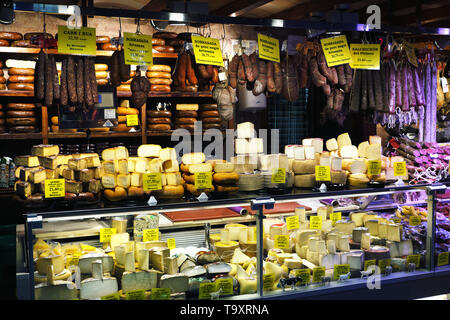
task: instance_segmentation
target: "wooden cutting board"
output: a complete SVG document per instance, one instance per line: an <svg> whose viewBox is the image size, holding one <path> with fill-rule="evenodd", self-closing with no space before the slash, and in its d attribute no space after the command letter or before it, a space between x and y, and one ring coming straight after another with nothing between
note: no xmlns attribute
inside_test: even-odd
<svg viewBox="0 0 450 320"><path fill-rule="evenodd" d="M264 214L275 214L286 213L290 213L295 211L295 208L303 207L306 211L310 211L313 210L309 207L302 205L301 205L296 202L287 202L285 203L281 203L275 204L273 209L264 209ZM250 209L250 206L243 207L248 210L250 214L256 214L256 212Z"/></svg>
<svg viewBox="0 0 450 320"><path fill-rule="evenodd" d="M230 209L226 208L216 208L214 209L188 210L184 211L168 212L162 212L166 217L173 222L194 221L200 220L217 219L235 217L239 217L240 215Z"/></svg>

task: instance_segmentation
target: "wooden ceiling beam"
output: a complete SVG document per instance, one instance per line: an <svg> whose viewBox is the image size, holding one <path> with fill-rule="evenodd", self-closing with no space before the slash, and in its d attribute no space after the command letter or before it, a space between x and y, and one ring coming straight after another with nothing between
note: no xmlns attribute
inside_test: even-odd
<svg viewBox="0 0 450 320"><path fill-rule="evenodd" d="M163 10L167 9L167 4L168 0L152 0L148 2L141 10L151 12L159 12Z"/></svg>
<svg viewBox="0 0 450 320"><path fill-rule="evenodd" d="M239 16L244 14L254 9L262 6L274 0L235 0L209 13L214 16L228 16L233 14L233 16Z"/></svg>
<svg viewBox="0 0 450 320"><path fill-rule="evenodd" d="M445 6L427 10L422 10L420 14L421 24L426 24L446 20L448 21L450 14L450 5ZM395 18L396 24L401 25L412 25L416 23L417 15L415 14L408 14L410 15L400 16Z"/></svg>

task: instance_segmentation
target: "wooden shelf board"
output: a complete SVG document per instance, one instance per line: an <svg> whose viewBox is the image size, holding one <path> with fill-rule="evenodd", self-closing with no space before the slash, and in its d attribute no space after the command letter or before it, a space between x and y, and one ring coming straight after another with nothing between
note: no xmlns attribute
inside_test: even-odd
<svg viewBox="0 0 450 320"><path fill-rule="evenodd" d="M178 91L170 92L158 92L152 91L154 92L149 92L148 97L203 97L210 98L212 97L212 93L211 91L191 92L176 92ZM120 97L131 97L131 91L117 91L117 96Z"/></svg>
<svg viewBox="0 0 450 320"><path fill-rule="evenodd" d="M110 138L117 137L138 137L142 136L140 131L136 132L119 132L111 131L109 132L92 132L91 134L91 138L107 138L112 137ZM69 133L57 132L49 132L48 136L50 140L51 139L59 139L80 138L86 138L86 133L84 132Z"/></svg>
<svg viewBox="0 0 450 320"><path fill-rule="evenodd" d="M0 136L0 140L19 140L38 139L36 140L42 139L42 133L38 132L40 133L1 133Z"/></svg>

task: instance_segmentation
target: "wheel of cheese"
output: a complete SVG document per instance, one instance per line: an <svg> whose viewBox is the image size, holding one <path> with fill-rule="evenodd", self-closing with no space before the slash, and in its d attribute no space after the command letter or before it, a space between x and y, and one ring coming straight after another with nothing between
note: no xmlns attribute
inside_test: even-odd
<svg viewBox="0 0 450 320"><path fill-rule="evenodd" d="M239 187L237 186L233 186L227 185L229 186L223 185L216 185L216 191L219 192L235 192L239 191Z"/></svg>
<svg viewBox="0 0 450 320"><path fill-rule="evenodd" d="M98 44L102 44L109 43L111 40L112 39L108 36L96 36L96 43Z"/></svg>
<svg viewBox="0 0 450 320"><path fill-rule="evenodd" d="M173 46L169 46L166 45L162 46L152 46L153 52L158 53L172 53L174 52L174 48Z"/></svg>
<svg viewBox="0 0 450 320"><path fill-rule="evenodd" d="M95 75L97 80L100 79L107 79L108 75L108 72L106 71L95 71Z"/></svg>
<svg viewBox="0 0 450 320"><path fill-rule="evenodd" d="M128 85L124 84L126 85L121 85L116 88L117 91L131 91L130 85Z"/></svg>
<svg viewBox="0 0 450 320"><path fill-rule="evenodd" d="M185 186L188 192L194 195L195 196L199 196L202 192L209 193L214 192L215 189L213 184L211 187L212 188L204 189L200 189L196 188L194 184L186 183Z"/></svg>
<svg viewBox="0 0 450 320"><path fill-rule="evenodd" d="M117 47L110 43L102 43L104 44L100 44L100 50L111 51L116 51L117 49Z"/></svg>
<svg viewBox="0 0 450 320"><path fill-rule="evenodd" d="M34 91L34 84L32 83L9 83L7 86L8 89L11 90L21 90L30 91Z"/></svg>
<svg viewBox="0 0 450 320"><path fill-rule="evenodd" d="M28 126L35 125L36 123L36 118L7 118L6 121L7 124L13 126Z"/></svg>
<svg viewBox="0 0 450 320"><path fill-rule="evenodd" d="M213 110L209 111L204 111L200 112L200 118L217 117L219 117L219 114L217 110Z"/></svg>
<svg viewBox="0 0 450 320"><path fill-rule="evenodd" d="M150 124L171 124L171 118L158 117L156 118L147 118L147 122Z"/></svg>
<svg viewBox="0 0 450 320"><path fill-rule="evenodd" d="M32 44L30 40L16 40L18 41L13 41L11 44L12 47L17 47L34 48L39 48L39 45L36 44Z"/></svg>
<svg viewBox="0 0 450 320"><path fill-rule="evenodd" d="M183 172L182 177L185 181L186 182L191 184L195 184L195 175L193 174L188 173L184 173Z"/></svg>
<svg viewBox="0 0 450 320"><path fill-rule="evenodd" d="M112 128L113 131L120 132L127 132L133 127L128 127L126 123L119 123L116 127Z"/></svg>
<svg viewBox="0 0 450 320"><path fill-rule="evenodd" d="M195 125L193 124L177 124L176 126L175 124L175 129L186 129L190 131L193 131L195 129Z"/></svg>
<svg viewBox="0 0 450 320"><path fill-rule="evenodd" d="M166 72L170 73L171 71L171 67L167 65L161 65L155 64L147 67L147 72Z"/></svg>
<svg viewBox="0 0 450 320"><path fill-rule="evenodd" d="M153 33L153 38L168 39L176 39L177 37L177 33L172 32L168 32L160 31L162 32L157 32Z"/></svg>
<svg viewBox="0 0 450 320"><path fill-rule="evenodd" d="M171 79L163 78L150 78L148 79L151 85L164 85L169 86L169 90L171 85L172 81Z"/></svg>
<svg viewBox="0 0 450 320"><path fill-rule="evenodd" d="M8 72L9 76L14 75L15 75L34 76L35 70L32 68L18 68L12 67L8 69Z"/></svg>
<svg viewBox="0 0 450 320"><path fill-rule="evenodd" d="M0 90L5 90L6 88L6 84L0 84Z"/></svg>
<svg viewBox="0 0 450 320"><path fill-rule="evenodd" d="M152 38L152 45L155 46L164 46L166 44L164 39L158 38Z"/></svg>
<svg viewBox="0 0 450 320"><path fill-rule="evenodd" d="M36 129L36 127L32 126L14 126L9 128L9 132L14 133L27 133L34 132Z"/></svg>
<svg viewBox="0 0 450 320"><path fill-rule="evenodd" d="M213 176L213 182L216 183L225 185L230 184L235 184L239 179L239 174L236 173L236 172L233 172L229 173L214 173Z"/></svg>
<svg viewBox="0 0 450 320"><path fill-rule="evenodd" d="M6 82L6 78L4 76L0 76L0 84L5 84Z"/></svg>
<svg viewBox="0 0 450 320"><path fill-rule="evenodd" d="M123 200L127 198L127 193L126 189L123 188L118 186L119 187L115 187L115 189L105 189L103 192L104 196L110 201L119 201Z"/></svg>
<svg viewBox="0 0 450 320"><path fill-rule="evenodd" d="M202 125L204 130L213 129L219 129L221 128L221 124L219 123L203 123Z"/></svg>
<svg viewBox="0 0 450 320"><path fill-rule="evenodd" d="M140 198L144 197L144 191L142 187L130 186L127 191L128 197L129 198Z"/></svg>
<svg viewBox="0 0 450 320"><path fill-rule="evenodd" d="M34 83L34 76L15 75L14 75L10 75L8 79L9 82L14 83Z"/></svg>
<svg viewBox="0 0 450 320"><path fill-rule="evenodd" d="M0 46L5 47L6 47L10 46L10 42L7 40L0 39Z"/></svg>
<svg viewBox="0 0 450 320"><path fill-rule="evenodd" d="M97 85L101 86L108 85L109 83L108 79L96 79Z"/></svg>
<svg viewBox="0 0 450 320"><path fill-rule="evenodd" d="M184 118L175 118L176 125L177 124L196 124L194 123L198 120L195 118L188 118L182 117Z"/></svg>
<svg viewBox="0 0 450 320"><path fill-rule="evenodd" d="M3 31L5 32L0 32L0 39L7 40L20 40L24 37L23 36L21 33L15 32L9 32Z"/></svg>
<svg viewBox="0 0 450 320"><path fill-rule="evenodd" d="M219 123L219 124L221 123L221 119L218 117L206 117L208 118L203 118L201 119L202 123L206 124L211 123Z"/></svg>
<svg viewBox="0 0 450 320"><path fill-rule="evenodd" d="M171 79L171 74L168 72L161 72L157 71L159 72L146 72L146 76L149 78L156 78Z"/></svg>
<svg viewBox="0 0 450 320"><path fill-rule="evenodd" d="M181 118L185 117L190 118L197 118L198 115L196 111L186 110L180 110L176 111L176 116Z"/></svg>
<svg viewBox="0 0 450 320"><path fill-rule="evenodd" d="M170 92L171 89L169 85L151 85L150 90L150 91L161 92Z"/></svg>
<svg viewBox="0 0 450 320"><path fill-rule="evenodd" d="M7 108L11 110L28 111L33 110L36 108L35 104L31 103L8 103L6 106Z"/></svg>
<svg viewBox="0 0 450 320"><path fill-rule="evenodd" d="M6 112L6 117L9 118L18 118L29 117L33 117L35 116L35 112L34 111L10 110Z"/></svg>
<svg viewBox="0 0 450 320"><path fill-rule="evenodd" d="M31 40L32 37L40 37L48 39L52 39L54 38L52 34L48 33L38 32L32 32L30 33L25 33L23 38L26 40Z"/></svg>
<svg viewBox="0 0 450 320"><path fill-rule="evenodd" d="M139 109L135 108L117 107L117 114L120 115L138 115L139 113Z"/></svg>
<svg viewBox="0 0 450 320"><path fill-rule="evenodd" d="M96 73L98 71L107 71L108 69L108 65L106 64L95 64L95 69Z"/></svg>
<svg viewBox="0 0 450 320"><path fill-rule="evenodd" d="M116 117L118 118L117 119L119 123L126 123L126 119L127 119L126 115L120 115Z"/></svg>
<svg viewBox="0 0 450 320"><path fill-rule="evenodd" d="M167 124L150 124L147 126L148 130L159 131L170 131L171 129L171 125Z"/></svg>
<svg viewBox="0 0 450 320"><path fill-rule="evenodd" d="M158 198L167 199L180 198L184 196L184 189L183 185L165 185L162 190L152 191L152 195L153 193Z"/></svg>
<svg viewBox="0 0 450 320"><path fill-rule="evenodd" d="M204 105L200 105L200 110L203 111L213 111L218 110L218 108L217 104L202 104Z"/></svg>
<svg viewBox="0 0 450 320"><path fill-rule="evenodd" d="M153 118L160 117L169 117L169 119L172 115L171 111L165 110L148 110L147 113L148 116Z"/></svg>

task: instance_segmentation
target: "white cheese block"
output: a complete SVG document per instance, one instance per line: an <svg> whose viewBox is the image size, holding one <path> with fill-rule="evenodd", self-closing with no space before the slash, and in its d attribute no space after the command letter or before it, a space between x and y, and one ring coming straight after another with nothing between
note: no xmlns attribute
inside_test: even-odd
<svg viewBox="0 0 450 320"><path fill-rule="evenodd" d="M270 239L274 240L276 235L286 235L287 233L287 227L285 223L282 223L278 224L272 224L270 227L269 236L270 234Z"/></svg>
<svg viewBox="0 0 450 320"><path fill-rule="evenodd" d="M163 167L161 159L157 158L153 158L148 162L148 166L147 171L150 173L158 173L163 172Z"/></svg>
<svg viewBox="0 0 450 320"><path fill-rule="evenodd" d="M113 234L111 235L110 246L113 251L115 247L127 242L129 242L129 233L123 232L125 233L119 233Z"/></svg>
<svg viewBox="0 0 450 320"><path fill-rule="evenodd" d="M299 222L305 222L307 220L306 217L306 209L303 207L297 207L299 208L295 208L295 215L298 216Z"/></svg>
<svg viewBox="0 0 450 320"><path fill-rule="evenodd" d="M367 166L365 161L363 160L365 159L354 159L356 160L352 162L350 166L350 172L353 174L363 174L367 172Z"/></svg>
<svg viewBox="0 0 450 320"><path fill-rule="evenodd" d="M361 248L366 250L370 250L371 240L371 238L370 233L363 233L361 237Z"/></svg>
<svg viewBox="0 0 450 320"><path fill-rule="evenodd" d="M327 245L327 249L328 253L333 254L337 253L336 252L336 244L334 240L327 240L326 243Z"/></svg>
<svg viewBox="0 0 450 320"><path fill-rule="evenodd" d="M130 176L130 184L131 186L140 187L142 186L142 174L140 173L132 172Z"/></svg>
<svg viewBox="0 0 450 320"><path fill-rule="evenodd" d="M369 232L372 236L378 236L378 220L369 220L365 222L365 227L367 227Z"/></svg>
<svg viewBox="0 0 450 320"><path fill-rule="evenodd" d="M322 166L327 166L331 167L331 158L328 156L321 156L320 158L319 165Z"/></svg>
<svg viewBox="0 0 450 320"><path fill-rule="evenodd" d="M312 145L313 138L304 138L306 139L302 139L302 145L305 146L312 146L313 144Z"/></svg>
<svg viewBox="0 0 450 320"><path fill-rule="evenodd" d="M377 144L381 145L382 143L382 138L379 136L369 136L369 143L372 144Z"/></svg>
<svg viewBox="0 0 450 320"><path fill-rule="evenodd" d="M237 264L243 264L251 260L251 258L242 252L240 248L236 248L231 259L230 263Z"/></svg>
<svg viewBox="0 0 450 320"><path fill-rule="evenodd" d="M178 274L169 275L165 275L161 276L160 283L160 287L163 288L170 288L172 293L186 292L189 288L189 277L180 273L176 273Z"/></svg>
<svg viewBox="0 0 450 320"><path fill-rule="evenodd" d="M347 145L340 148L340 156L344 158L357 158L358 156L358 150L356 146L351 145Z"/></svg>
<svg viewBox="0 0 450 320"><path fill-rule="evenodd" d="M368 177L364 174L350 174L348 177L348 183L349 185L354 187L358 187L363 188L361 187L366 187L369 181Z"/></svg>
<svg viewBox="0 0 450 320"><path fill-rule="evenodd" d="M381 160L381 144L369 144L371 145L367 146L366 152L366 156L368 159L369 160Z"/></svg>
<svg viewBox="0 0 450 320"><path fill-rule="evenodd" d="M351 139L348 133L343 133L337 137L337 141L339 148L340 149L345 146L349 146L352 145Z"/></svg>
<svg viewBox="0 0 450 320"><path fill-rule="evenodd" d="M307 174L295 175L294 178L294 186L298 188L313 188L315 184L315 175L314 173L312 174Z"/></svg>
<svg viewBox="0 0 450 320"><path fill-rule="evenodd" d="M109 295L116 293L118 290L118 283L116 278L110 277L105 277L101 280L99 279L89 278L81 281L80 290L80 299L97 299Z"/></svg>
<svg viewBox="0 0 450 320"><path fill-rule="evenodd" d="M387 223L380 223L382 222L378 223L378 236L382 239L387 239L387 232L388 228L387 227Z"/></svg>
<svg viewBox="0 0 450 320"><path fill-rule="evenodd" d="M160 145L152 144L145 144L139 146L137 151L138 157L159 157L161 149L161 147Z"/></svg>
<svg viewBox="0 0 450 320"><path fill-rule="evenodd" d="M115 188L116 186L116 176L113 174L104 174L102 177L101 181L104 188Z"/></svg>
<svg viewBox="0 0 450 320"><path fill-rule="evenodd" d="M401 240L401 229L399 225L395 224L388 224L388 233L387 238L389 241L393 241L400 242Z"/></svg>
<svg viewBox="0 0 450 320"><path fill-rule="evenodd" d="M301 260L300 259L288 258L286 259L284 259L284 265L286 265L288 269L301 269L303 265Z"/></svg>
<svg viewBox="0 0 450 320"><path fill-rule="evenodd" d="M213 166L213 171L217 173L229 173L234 172L234 164L230 162L225 162L223 163L219 162L215 162Z"/></svg>
<svg viewBox="0 0 450 320"><path fill-rule="evenodd" d="M408 239L409 240L402 240L399 244L399 252L401 256L405 256L412 255L414 252L413 247L412 240Z"/></svg>
<svg viewBox="0 0 450 320"><path fill-rule="evenodd" d="M125 293L132 291L139 290L150 290L157 287L159 274L153 270L149 271L127 272L122 273L121 284L122 292Z"/></svg>
<svg viewBox="0 0 450 320"><path fill-rule="evenodd" d="M237 137L240 138L252 138L256 137L256 132L254 126L254 124L250 122L243 122L245 123L241 123L237 124Z"/></svg>
<svg viewBox="0 0 450 320"><path fill-rule="evenodd" d="M128 160L126 159L119 159L121 160L117 160L117 173L124 174L128 174L129 171L128 166Z"/></svg>
<svg viewBox="0 0 450 320"><path fill-rule="evenodd" d="M346 252L350 251L349 240L350 236L348 235L340 235L338 241L338 250L342 252Z"/></svg>
<svg viewBox="0 0 450 320"><path fill-rule="evenodd" d="M336 171L332 170L331 173L331 183L336 184L346 184L348 175L346 171Z"/></svg>
<svg viewBox="0 0 450 320"><path fill-rule="evenodd" d="M221 229L220 232L220 241L223 242L227 242L231 240L230 237L230 230L228 229Z"/></svg>
<svg viewBox="0 0 450 320"><path fill-rule="evenodd" d="M301 145L296 145L298 146L294 146L294 159L299 160L305 160L305 147Z"/></svg>
<svg viewBox="0 0 450 320"><path fill-rule="evenodd" d="M295 148L301 146L299 145L286 145L284 151L284 152L288 157L289 158L295 158L295 154L294 152Z"/></svg>
<svg viewBox="0 0 450 320"><path fill-rule="evenodd" d="M176 106L176 110L183 111L197 111L199 109L199 105L197 104L177 104Z"/></svg>
<svg viewBox="0 0 450 320"><path fill-rule="evenodd" d="M350 270L355 270L360 271L364 269L364 255L360 253L361 254L351 254L347 255L347 262L350 266Z"/></svg>
<svg viewBox="0 0 450 320"><path fill-rule="evenodd" d="M146 158L137 158L135 161L135 172L140 173L146 173L148 165L148 159Z"/></svg>
<svg viewBox="0 0 450 320"><path fill-rule="evenodd" d="M331 170L339 171L343 170L342 163L342 158L340 157L333 157L335 156L331 157Z"/></svg>
<svg viewBox="0 0 450 320"><path fill-rule="evenodd" d="M351 235L353 231L353 230L356 226L355 222L353 221L349 221L339 220L341 221L337 221L335 225L335 226L339 233L340 232L347 235Z"/></svg>
<svg viewBox="0 0 450 320"><path fill-rule="evenodd" d="M367 156L367 147L369 146L369 142L367 141L363 141L365 142L361 142L358 146L358 156L362 158L366 158Z"/></svg>
<svg viewBox="0 0 450 320"><path fill-rule="evenodd" d="M208 172L212 172L212 165L209 163L203 163L199 164L193 164L189 165L189 172L192 174L197 173Z"/></svg>
<svg viewBox="0 0 450 320"><path fill-rule="evenodd" d="M312 146L314 147L315 153L322 153L323 151L323 139L319 138L313 138L312 141Z"/></svg>
<svg viewBox="0 0 450 320"><path fill-rule="evenodd" d="M327 269L333 269L335 264L339 264L339 256L336 254L323 254L325 255L320 255L318 261L318 265L326 268Z"/></svg>
<svg viewBox="0 0 450 320"><path fill-rule="evenodd" d="M168 147L166 148L162 148L160 151L158 156L163 162L169 160L176 160L177 158L177 154L175 148L172 148Z"/></svg>
<svg viewBox="0 0 450 320"><path fill-rule="evenodd" d="M169 172L171 173L166 173L165 175L167 183L167 185L180 185L182 184L182 180L181 173L179 172L174 172L176 173Z"/></svg>
<svg viewBox="0 0 450 320"><path fill-rule="evenodd" d="M317 233L315 230L300 230L297 234L297 243L298 243L300 247L307 245L308 245L309 239L309 238L314 236L318 234Z"/></svg>
<svg viewBox="0 0 450 320"><path fill-rule="evenodd" d="M204 153L200 152L196 152L192 153L188 153L183 155L181 159L183 164L189 165L194 164L199 164L205 162L205 157Z"/></svg>
<svg viewBox="0 0 450 320"><path fill-rule="evenodd" d="M363 212L361 213L351 213L350 215L350 219L355 222L356 227L360 227L364 225L363 221L363 217L368 213Z"/></svg>
<svg viewBox="0 0 450 320"><path fill-rule="evenodd" d="M333 151L338 150L338 144L336 139L334 138L327 140L326 143L326 147L328 151Z"/></svg>
<svg viewBox="0 0 450 320"><path fill-rule="evenodd" d="M250 153L249 142L247 139L242 139L238 138L236 139L235 140L235 150L236 154L240 155L241 154L246 154Z"/></svg>
<svg viewBox="0 0 450 320"><path fill-rule="evenodd" d="M292 164L292 169L296 175L309 174L315 174L315 170L316 162L313 160L294 160Z"/></svg>
<svg viewBox="0 0 450 320"><path fill-rule="evenodd" d="M130 186L131 182L131 176L127 174L127 175L118 174L116 177L116 182L117 186L124 187L122 188L127 188Z"/></svg>
<svg viewBox="0 0 450 320"><path fill-rule="evenodd" d="M248 142L248 147L249 153L253 154L256 153L263 153L264 151L264 140L261 138L250 138Z"/></svg>
<svg viewBox="0 0 450 320"><path fill-rule="evenodd" d="M171 160L167 160L162 163L162 165L164 172L168 173L172 173L179 172L179 164L177 159L173 159Z"/></svg>
<svg viewBox="0 0 450 320"><path fill-rule="evenodd" d="M306 259L307 257L308 245L300 246L299 246L297 242L296 247L296 253L301 257L299 258Z"/></svg>
<svg viewBox="0 0 450 320"><path fill-rule="evenodd" d="M64 271L65 267L64 259L64 255L50 255L52 256L43 257L39 257L36 263L36 268L39 274L47 274L47 269L48 271L49 266L52 266L54 274L58 274Z"/></svg>
<svg viewBox="0 0 450 320"><path fill-rule="evenodd" d="M308 239L308 244L309 250L314 252L318 252L318 243L320 239L319 237L313 236Z"/></svg>
<svg viewBox="0 0 450 320"><path fill-rule="evenodd" d="M239 240L241 235L241 229L247 230L248 228L246 225L234 223L235 224L227 224L225 225L225 229L229 231L229 239L230 241Z"/></svg>
<svg viewBox="0 0 450 320"><path fill-rule="evenodd" d="M142 249L136 250L136 261L140 270L147 271L149 270L149 249L144 248Z"/></svg>
<svg viewBox="0 0 450 320"><path fill-rule="evenodd" d="M99 260L102 262L103 270L104 273L112 272L114 267L114 261L113 257L102 253L88 253L88 254L81 255L79 259L78 266L80 268L80 272L83 274L91 274L92 272L92 266L93 262Z"/></svg>
<svg viewBox="0 0 450 320"><path fill-rule="evenodd" d="M312 146L304 146L305 159L310 160L315 160L315 148Z"/></svg>
<svg viewBox="0 0 450 320"><path fill-rule="evenodd" d="M390 241L386 241L386 245L389 249L390 257L393 258L401 257L399 250L399 242Z"/></svg>

